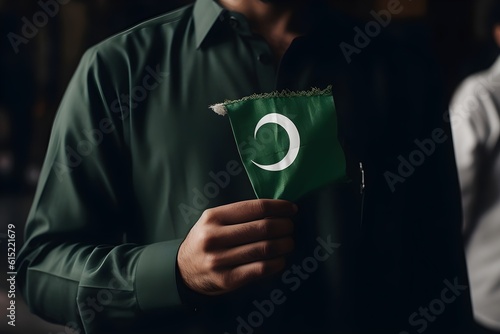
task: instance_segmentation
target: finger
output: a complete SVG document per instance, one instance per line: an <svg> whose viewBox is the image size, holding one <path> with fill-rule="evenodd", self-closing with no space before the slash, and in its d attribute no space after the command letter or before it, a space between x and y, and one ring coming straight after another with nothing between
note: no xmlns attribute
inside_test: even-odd
<svg viewBox="0 0 500 334"><path fill-rule="evenodd" d="M286 261L285 257L278 258L245 264L234 268L225 273L226 276L225 283L234 290L251 283L259 279L274 275L278 273L284 269L286 265Z"/></svg>
<svg viewBox="0 0 500 334"><path fill-rule="evenodd" d="M232 247L261 241L281 238L292 235L294 230L294 224L291 219L285 218L267 218L261 220L233 225L227 225L220 228L219 231L220 244L223 247Z"/></svg>
<svg viewBox="0 0 500 334"><path fill-rule="evenodd" d="M294 241L291 237L279 239L263 241L236 247L223 251L219 252L212 257L213 263L209 264L214 268L235 267L249 263L261 261L284 256L293 251L294 245Z"/></svg>
<svg viewBox="0 0 500 334"><path fill-rule="evenodd" d="M205 213L215 220L224 225L228 225L244 223L258 220L270 217L293 217L297 212L297 206L289 201L279 200L259 199L261 200L252 200L235 203L207 210Z"/></svg>

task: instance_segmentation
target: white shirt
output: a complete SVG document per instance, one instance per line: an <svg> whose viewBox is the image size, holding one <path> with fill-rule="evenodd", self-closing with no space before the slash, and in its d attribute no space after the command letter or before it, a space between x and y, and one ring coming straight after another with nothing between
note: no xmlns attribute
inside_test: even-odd
<svg viewBox="0 0 500 334"><path fill-rule="evenodd" d="M464 218L464 228L466 251L475 319L484 326L500 330L500 57L489 70L471 76L465 80L456 92L451 105L450 113L454 138L454 144L461 187Z"/></svg>

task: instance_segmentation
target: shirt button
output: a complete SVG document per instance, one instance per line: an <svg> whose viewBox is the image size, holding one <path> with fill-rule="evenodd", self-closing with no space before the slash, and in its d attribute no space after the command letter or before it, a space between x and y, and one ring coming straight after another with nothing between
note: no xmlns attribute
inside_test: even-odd
<svg viewBox="0 0 500 334"><path fill-rule="evenodd" d="M236 17L234 16L230 16L230 18L229 22L230 26L234 29L237 29L239 27L239 23Z"/></svg>
<svg viewBox="0 0 500 334"><path fill-rule="evenodd" d="M270 55L265 53L263 54L262 54L257 57L258 61L265 65L269 65L272 64L273 61Z"/></svg>

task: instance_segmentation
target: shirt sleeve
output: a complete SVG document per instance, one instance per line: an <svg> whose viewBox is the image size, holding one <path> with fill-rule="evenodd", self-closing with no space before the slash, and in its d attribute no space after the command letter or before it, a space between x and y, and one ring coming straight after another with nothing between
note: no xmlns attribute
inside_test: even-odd
<svg viewBox="0 0 500 334"><path fill-rule="evenodd" d="M480 173L490 152L496 145L498 138L498 130L495 131L499 124L497 107L487 80L481 80L476 77L469 77L456 92L453 98L450 110L450 117L453 133L455 154L461 189L464 224L464 230L469 230L475 218L476 210L476 200L479 196Z"/></svg>
<svg viewBox="0 0 500 334"><path fill-rule="evenodd" d="M172 240L150 245L124 243L124 236L133 224L135 217L131 176L123 134L123 123L118 115L111 112L109 107L119 95L96 52L91 49L84 56L66 92L55 119L48 150L32 207L28 219L25 234L25 243L18 256L18 282L20 289L32 312L47 320L87 333L98 333L140 327L145 319L151 320L152 315L160 315L164 322L172 321L175 325L178 312L184 312L177 288L176 271L176 259L181 240Z"/></svg>

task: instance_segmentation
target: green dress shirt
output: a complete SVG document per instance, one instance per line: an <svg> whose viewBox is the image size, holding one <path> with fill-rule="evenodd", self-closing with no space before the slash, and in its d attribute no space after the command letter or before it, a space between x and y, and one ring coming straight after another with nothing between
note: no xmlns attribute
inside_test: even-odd
<svg viewBox="0 0 500 334"><path fill-rule="evenodd" d="M446 280L467 285L460 235L460 207L451 140L441 143L413 173L390 189L385 175L388 170L397 173L400 155L407 157L416 148L414 139L432 138L433 129L442 129L445 137L450 127L442 120L428 63L409 49L389 44L383 36L353 57L350 65L338 45L354 38L354 23L322 10L315 18L315 28L305 37L297 38L277 65L269 47L262 38L253 34L243 15L226 11L212 0L199 0L196 4L152 19L94 46L85 53L61 103L53 128L50 143L26 228L26 242L18 257L20 288L32 311L45 319L90 333L174 333L243 332L251 330L272 333L350 332L389 333L419 329L426 323L431 334L461 328L470 318L470 299L465 292L433 322L420 315L411 321L411 315L440 296ZM206 208L256 198L241 164L228 119L215 115L207 106L226 100L282 89L301 90L332 84L340 119L342 142L348 152L350 183L341 187L328 187L302 200L296 235L297 249L290 259L290 271L219 298L201 297L185 288L177 275L176 258L180 244ZM282 291L286 301L261 322L247 318L257 309L254 303L269 299L272 292ZM318 245L322 245L328 257L307 273L295 271L313 255ZM366 193L361 196L359 162L365 165ZM260 149L249 139L247 150ZM410 68L405 61L416 63Z"/></svg>

